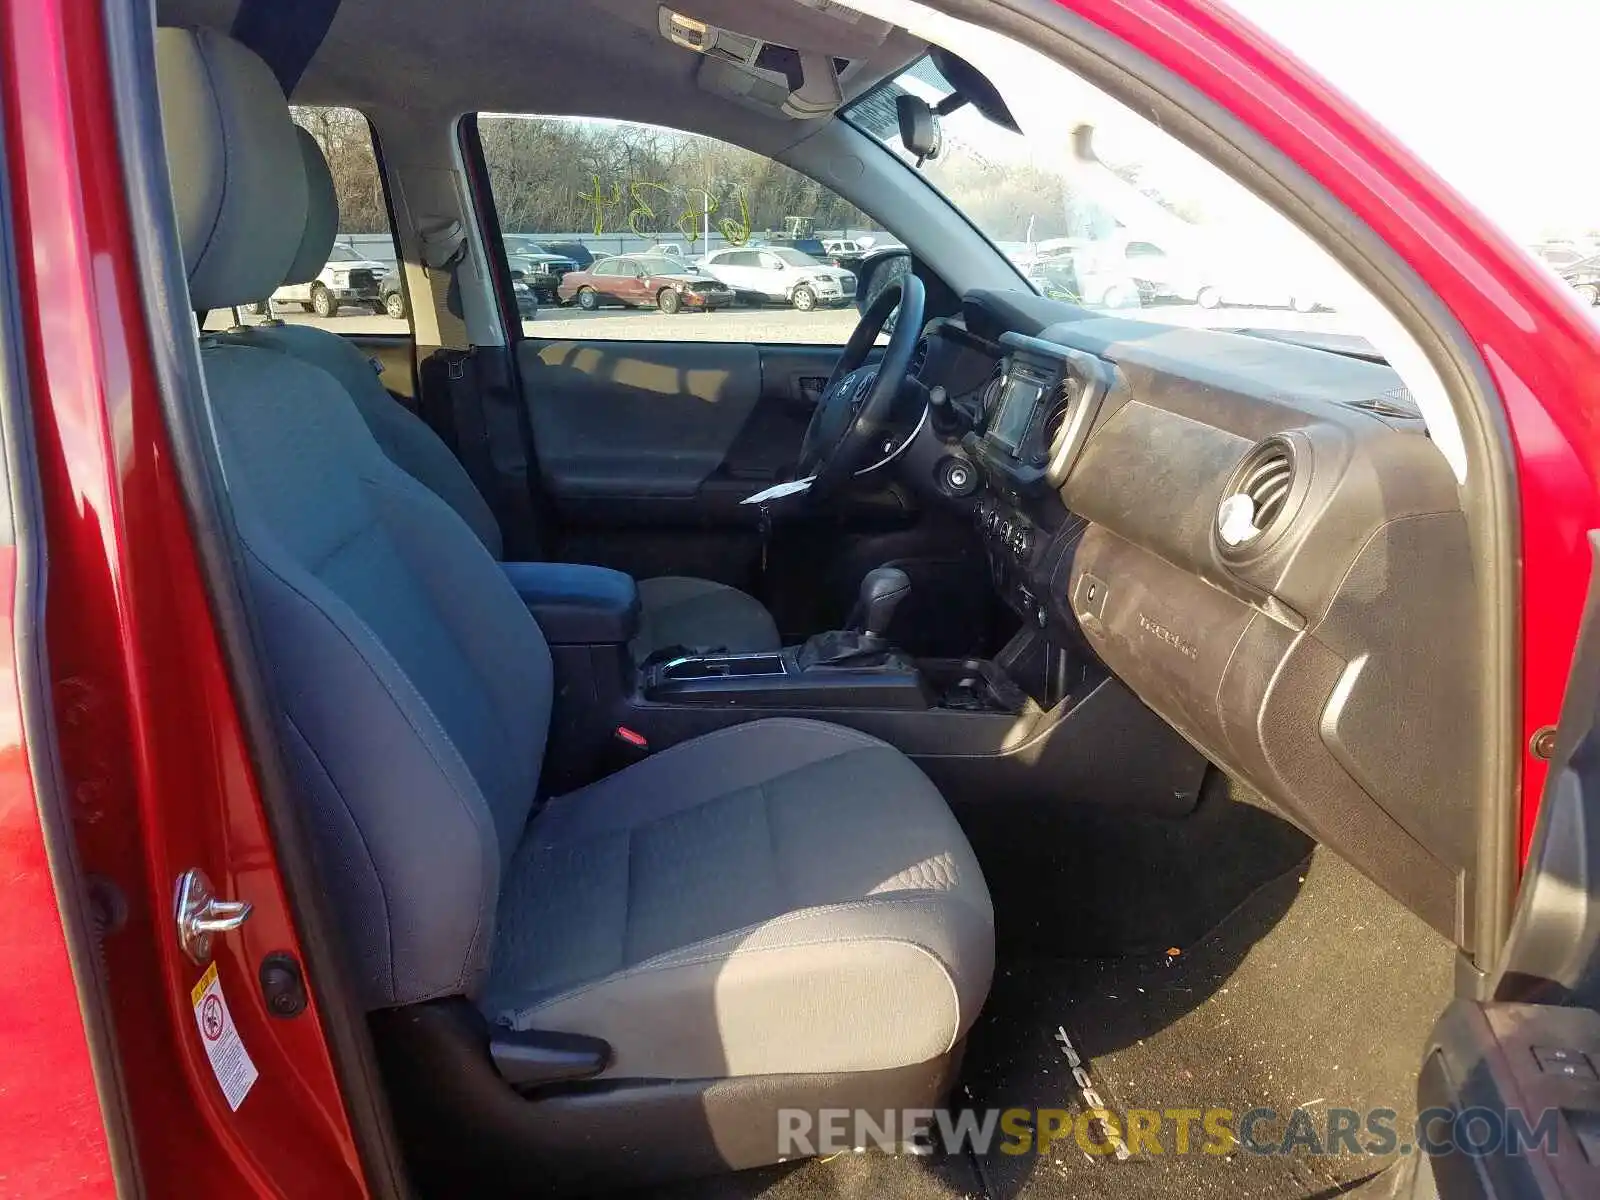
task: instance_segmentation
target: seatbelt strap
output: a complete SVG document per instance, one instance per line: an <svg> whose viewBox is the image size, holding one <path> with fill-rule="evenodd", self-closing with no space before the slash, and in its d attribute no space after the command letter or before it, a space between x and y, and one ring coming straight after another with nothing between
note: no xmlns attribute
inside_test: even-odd
<svg viewBox="0 0 1600 1200"><path fill-rule="evenodd" d="M451 221L421 234L421 251L434 304L440 347L422 363L424 397L441 396L447 405L458 456L500 522L508 559L534 562L543 556L537 541L538 523L531 491L526 446L526 425L513 381L504 377L503 358L483 355L472 348L464 319L459 270L467 255L467 239L459 222Z"/></svg>
<svg viewBox="0 0 1600 1200"><path fill-rule="evenodd" d="M450 220L433 228L420 231L421 254L427 274L438 330L439 344L443 349L470 352L471 345L465 322L458 272L467 255L468 247L465 231L459 221Z"/></svg>

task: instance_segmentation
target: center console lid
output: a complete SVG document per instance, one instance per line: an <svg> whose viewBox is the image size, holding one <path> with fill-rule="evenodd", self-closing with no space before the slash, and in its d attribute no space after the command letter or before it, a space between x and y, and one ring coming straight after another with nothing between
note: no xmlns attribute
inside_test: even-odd
<svg viewBox="0 0 1600 1200"><path fill-rule="evenodd" d="M590 565L558 563L502 563L503 570L541 628L547 641L554 645L627 643L638 633L640 618L640 604L636 581L621 572Z"/></svg>

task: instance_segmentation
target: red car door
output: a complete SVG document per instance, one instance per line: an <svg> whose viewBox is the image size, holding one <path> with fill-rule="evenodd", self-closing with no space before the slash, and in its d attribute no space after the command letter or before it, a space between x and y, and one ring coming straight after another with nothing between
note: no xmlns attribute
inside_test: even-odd
<svg viewBox="0 0 1600 1200"><path fill-rule="evenodd" d="M636 306L646 303L645 273L636 260L626 260L618 266L621 273L618 283L618 297L629 305Z"/></svg>
<svg viewBox="0 0 1600 1200"><path fill-rule="evenodd" d="M0 1175L27 1194L109 1195L104 1130L112 1129L126 1186L150 1194L357 1196L369 1194L317 995L266 812L186 510L135 258L139 203L171 205L164 171L125 170L104 6L93 0L34 0L0 5L0 102L4 108L5 196L17 270L7 272L31 419L49 569L32 653L47 655L51 704L70 821L51 861L58 889L82 888L89 877L102 906L97 937L75 953L101 956L105 987L98 995L80 972L79 1003L105 1022L112 1052L97 1061L97 1088L84 1095L83 1021L77 1005L61 1004L60 915L32 952L41 972L13 971L16 988L0 984L0 1026L30 1046L0 1057ZM203 871L219 899L249 904L249 918L193 958L180 944L173 905L181 878ZM149 31L128 8L118 30L122 117L159 126ZM31 836L0 841L0 876L28 883L5 894L8 930L23 929L15 904L40 904L37 823ZM282 1018L270 1010L261 972L274 955L310 987L302 1007ZM0 810L8 831L20 810L21 762L15 763ZM82 1103L104 1106L104 1129L81 1122ZM10 642L0 644L7 676L20 680Z"/></svg>

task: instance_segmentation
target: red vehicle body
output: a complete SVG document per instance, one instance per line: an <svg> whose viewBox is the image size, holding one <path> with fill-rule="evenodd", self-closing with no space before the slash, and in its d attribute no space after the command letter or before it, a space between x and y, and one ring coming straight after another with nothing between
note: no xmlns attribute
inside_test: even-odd
<svg viewBox="0 0 1600 1200"><path fill-rule="evenodd" d="M256 1100L229 1114L196 1040L187 997L195 975L170 936L170 881L189 866L205 867L225 893L248 892L258 915L217 953L225 977L243 980L268 950L301 950L190 531L158 391L156 348L144 325L107 63L106 8L93 0L7 0L0 8L0 88L15 263L26 310L12 315L4 340L31 416L32 455L44 524L0 551L7 675L0 703L0 941L10 968L0 980L0 1193L37 1196L112 1196L116 1166L102 1111L129 1112L145 1184L153 1194L338 1196L368 1193L318 1004L301 1021L275 1022L255 988L234 987L228 998L262 1073ZM1441 302L1485 366L1515 448L1521 546L1521 847L1526 853L1547 769L1532 747L1536 732L1556 722L1590 575L1585 531L1600 527L1600 332L1573 297L1355 106L1243 20L1207 0L1063 0L1070 8L1204 95L1298 166L1373 231ZM77 989L64 928L91 918L55 894L49 864L66 856L120 886L127 934L106 944L120 988L106 999L121 1023L145 1030L96 1080L96 1034ZM53 712L29 712L21 697L33 666L12 657L22 614L45 623ZM55 727L61 776L49 779L24 732ZM42 821L39 793L65 788L72 831Z"/></svg>
<svg viewBox="0 0 1600 1200"><path fill-rule="evenodd" d="M732 291L708 276L693 273L684 265L657 255L622 255L599 259L587 268L567 273L556 292L562 304L576 303L585 308L597 307L607 302L635 307L657 307L667 314L683 310L711 311L731 304L734 298Z"/></svg>

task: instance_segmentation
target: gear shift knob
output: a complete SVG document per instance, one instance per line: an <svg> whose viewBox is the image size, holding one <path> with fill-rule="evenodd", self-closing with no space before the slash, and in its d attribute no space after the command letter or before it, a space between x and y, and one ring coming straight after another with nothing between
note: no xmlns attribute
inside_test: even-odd
<svg viewBox="0 0 1600 1200"><path fill-rule="evenodd" d="M911 591L911 582L905 571L894 567L879 567L869 572L862 580L858 600L862 632L870 636L880 637L884 635L898 606Z"/></svg>

